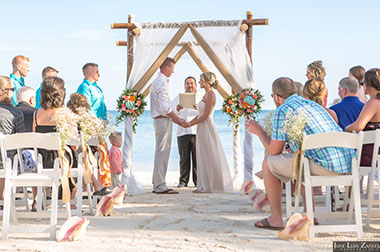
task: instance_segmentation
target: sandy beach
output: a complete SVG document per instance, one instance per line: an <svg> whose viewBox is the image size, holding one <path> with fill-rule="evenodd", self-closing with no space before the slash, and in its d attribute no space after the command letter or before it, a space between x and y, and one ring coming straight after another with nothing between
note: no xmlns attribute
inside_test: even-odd
<svg viewBox="0 0 380 252"><path fill-rule="evenodd" d="M241 195L238 191L231 193L195 194L191 192L195 187L180 189L178 195L158 195L150 193L151 172L136 172L137 177L141 179L148 191L146 194L126 197L124 204L115 208L116 213L109 217L97 217L89 216L87 207L85 205L84 214L90 221L84 241L75 242L62 242L50 241L47 234L11 234L8 240L0 242L0 251L36 251L40 252L51 251L186 251L324 251L332 251L332 245L333 241L357 240L353 234L323 234L309 241L284 241L278 238L276 231L258 229L253 226L254 222L267 216L269 214L252 211L247 195ZM371 231L365 231L363 240L380 240L380 225L372 225ZM167 179L169 185L175 186L177 181L177 172L168 172ZM63 224L63 220L59 220L59 226ZM41 221L47 223L47 220Z"/></svg>

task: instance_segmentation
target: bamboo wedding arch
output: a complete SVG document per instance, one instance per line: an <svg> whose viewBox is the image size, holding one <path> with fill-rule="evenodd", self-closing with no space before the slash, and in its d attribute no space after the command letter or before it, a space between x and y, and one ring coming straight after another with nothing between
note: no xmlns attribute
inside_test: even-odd
<svg viewBox="0 0 380 252"><path fill-rule="evenodd" d="M240 24L240 31L245 34L245 45L249 58L250 63L252 63L252 30L253 26L264 25L268 25L268 19L253 19L253 13L250 11L246 11L246 19L241 20L221 21L204 21L173 23L146 23L136 24L134 15L128 15L128 23L111 23L111 29L127 29L127 41L117 41L115 45L127 47L127 86L130 79L135 60L134 49L136 36L138 36L147 29L179 29L165 46L158 56L139 79L134 82L129 88L141 93L146 97L149 95L150 85L146 85L162 63L176 47L181 47L173 58L177 63L186 52L187 52L202 72L207 72L209 70L194 49L194 45L199 46L203 51L228 84L231 90L226 89L221 85L216 89L224 99L232 93L238 93L243 89L233 74L223 62L207 41L195 27L221 27L236 26ZM124 161L124 171L121 182L127 184L129 194L130 188L134 191L133 187L141 187L131 174L132 162L133 133L127 128L131 128L131 122L125 121L125 133L123 149ZM234 137L234 183L239 173L240 153L241 152L239 135ZM252 180L253 160L244 163L244 180ZM245 130L244 145L244 152L249 151L253 152L252 145L252 135ZM191 41L180 42L180 41L188 29L195 40ZM138 189L135 194L139 193Z"/></svg>

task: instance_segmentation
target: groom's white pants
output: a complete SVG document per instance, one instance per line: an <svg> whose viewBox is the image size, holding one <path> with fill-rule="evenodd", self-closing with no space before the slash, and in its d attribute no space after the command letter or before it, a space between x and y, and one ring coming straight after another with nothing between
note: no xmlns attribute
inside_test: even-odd
<svg viewBox="0 0 380 252"><path fill-rule="evenodd" d="M155 137L156 143L155 150L154 165L152 182L153 186L153 191L160 192L167 190L168 188L166 185L165 179L167 171L168 164L171 146L172 138L172 122L170 118L161 118L155 119L153 121L155 133Z"/></svg>

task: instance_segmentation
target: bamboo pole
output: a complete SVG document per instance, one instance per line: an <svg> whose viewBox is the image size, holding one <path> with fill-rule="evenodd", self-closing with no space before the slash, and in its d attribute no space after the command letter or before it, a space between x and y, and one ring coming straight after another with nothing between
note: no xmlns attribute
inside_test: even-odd
<svg viewBox="0 0 380 252"><path fill-rule="evenodd" d="M250 58L251 64L252 62L252 25L249 25L248 23L248 28L246 32L246 47ZM247 20L252 20L253 18L253 13L251 11L247 11L246 16L247 14Z"/></svg>
<svg viewBox="0 0 380 252"><path fill-rule="evenodd" d="M190 24L190 28L191 32L202 48L213 63L229 84L233 89L236 92L240 92L242 89L238 83L227 69L222 62L211 48L199 33Z"/></svg>
<svg viewBox="0 0 380 252"><path fill-rule="evenodd" d="M133 28L129 28L131 29L128 29L128 35L127 54L127 74L126 83L127 85L130 76L133 65L134 56L133 53L134 37ZM128 15L128 21L129 23L133 23L135 18L134 15Z"/></svg>
<svg viewBox="0 0 380 252"><path fill-rule="evenodd" d="M134 29L138 27L134 24L135 23L130 22L128 23L112 23L111 25L111 29ZM129 19L130 14L128 17Z"/></svg>
<svg viewBox="0 0 380 252"><path fill-rule="evenodd" d="M164 61L166 58L174 48L178 42L182 37L186 31L188 27L188 25L186 25L178 30L177 32L169 42L168 44L159 56L143 76L136 84L136 85L132 88L138 92L140 92L147 82L149 80Z"/></svg>
<svg viewBox="0 0 380 252"><path fill-rule="evenodd" d="M268 25L268 19L264 18L266 19L249 19L248 17L248 12L250 12L251 14L253 13L249 11L248 10L247 15L247 19L242 21L242 23L244 23L250 26L263 25Z"/></svg>
<svg viewBox="0 0 380 252"><path fill-rule="evenodd" d="M127 44L127 41L116 41L116 46L127 46L128 42Z"/></svg>
<svg viewBox="0 0 380 252"><path fill-rule="evenodd" d="M207 72L209 71L207 67L204 64L199 57L195 52L190 43L188 44L187 45L187 51L197 65L200 69L203 72ZM221 96L225 99L229 96L231 95L220 85L219 84L217 90Z"/></svg>
<svg viewBox="0 0 380 252"><path fill-rule="evenodd" d="M147 29L168 28L180 28L187 25L187 24L191 24L194 27L215 27L232 26L236 26L238 25L240 21L238 20L225 21L221 20L223 21L198 21L194 22L172 23L157 23L152 25L151 23L142 23L141 26L142 29ZM129 22L130 23L112 23L111 25L111 29L134 29L138 27L133 23ZM254 25L268 25L268 19L244 19L246 20L242 20L242 23L253 26Z"/></svg>

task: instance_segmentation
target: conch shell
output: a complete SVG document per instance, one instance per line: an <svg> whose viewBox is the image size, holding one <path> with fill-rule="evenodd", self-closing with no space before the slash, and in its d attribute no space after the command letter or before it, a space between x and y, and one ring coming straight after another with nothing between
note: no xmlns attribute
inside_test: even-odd
<svg viewBox="0 0 380 252"><path fill-rule="evenodd" d="M251 193L254 189L254 182L252 181L245 181L242 185L240 191L243 194L247 194Z"/></svg>
<svg viewBox="0 0 380 252"><path fill-rule="evenodd" d="M250 195L250 199L252 202L252 209L254 210L266 212L270 212L270 206L268 196L261 190L253 190L251 194Z"/></svg>
<svg viewBox="0 0 380 252"><path fill-rule="evenodd" d="M123 203L124 194L125 190L125 186L124 184L117 187L115 187L110 195L107 195L113 198L113 204L116 205L122 205Z"/></svg>
<svg viewBox="0 0 380 252"><path fill-rule="evenodd" d="M77 241L82 240L85 234L87 226L90 222L84 217L73 216L73 217L67 220L62 226L59 232L57 237L57 241Z"/></svg>
<svg viewBox="0 0 380 252"><path fill-rule="evenodd" d="M122 203L124 195L124 191L125 185L120 185L122 186L116 187L113 189L112 193L102 198L102 199L98 204L96 210L95 216L111 216L114 212L114 204L117 205L123 204Z"/></svg>
<svg viewBox="0 0 380 252"><path fill-rule="evenodd" d="M309 216L305 214L295 213L290 218L287 222L285 229L278 233L279 237L284 240L292 239L303 240L308 240L308 236L311 224L312 224L312 220L310 220Z"/></svg>

